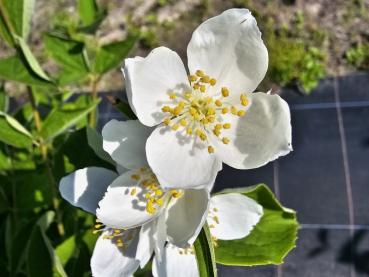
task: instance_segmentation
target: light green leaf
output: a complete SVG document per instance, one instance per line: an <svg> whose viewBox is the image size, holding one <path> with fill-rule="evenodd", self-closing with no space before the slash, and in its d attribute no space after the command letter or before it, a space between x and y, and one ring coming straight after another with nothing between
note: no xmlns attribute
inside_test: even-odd
<svg viewBox="0 0 369 277"><path fill-rule="evenodd" d="M65 266L68 261L72 256L76 247L75 236L71 236L56 247L56 253L59 258L62 265Z"/></svg>
<svg viewBox="0 0 369 277"><path fill-rule="evenodd" d="M114 165L115 165L115 163L108 153L104 151L103 146L102 148L103 143L103 139L101 135L94 129L87 125L86 130L87 138L89 146L90 146L98 157Z"/></svg>
<svg viewBox="0 0 369 277"><path fill-rule="evenodd" d="M26 39L29 33L31 24L31 20L34 9L35 4L35 0L2 0L3 4L6 9L7 15L10 21L15 33L16 34Z"/></svg>
<svg viewBox="0 0 369 277"><path fill-rule="evenodd" d="M197 238L194 244L195 253L200 277L217 277L217 271L215 262L215 258L213 245L210 233L207 224L205 224Z"/></svg>
<svg viewBox="0 0 369 277"><path fill-rule="evenodd" d="M50 34L45 34L43 37L44 44L46 49L48 53L55 61L61 68L60 77L60 83L65 84L76 81L86 76L89 71L88 67L85 53L84 44L80 42Z"/></svg>
<svg viewBox="0 0 369 277"><path fill-rule="evenodd" d="M50 82L43 79L36 75L30 67L26 64L25 64L23 60L16 55L4 59L0 59L0 78L8 80L17 81L25 84L32 85L50 85Z"/></svg>
<svg viewBox="0 0 369 277"><path fill-rule="evenodd" d="M97 4L95 0L78 0L78 10L80 18L84 25L89 25L93 23L98 19L99 15L99 10Z"/></svg>
<svg viewBox="0 0 369 277"><path fill-rule="evenodd" d="M91 103L82 108L73 109L67 108L57 108L50 112L50 113L45 120L43 124L41 129L40 134L45 140L49 140L58 135L64 131L77 123L82 119L97 106L100 100L91 102Z"/></svg>
<svg viewBox="0 0 369 277"><path fill-rule="evenodd" d="M0 141L2 141L7 144L11 145L15 147L23 148L27 148L32 146L32 140L30 135L28 131L15 119L3 113L0 113Z"/></svg>
<svg viewBox="0 0 369 277"><path fill-rule="evenodd" d="M29 66L37 76L45 80L50 81L50 79L44 71L40 65L31 51L28 45L23 38L19 37L16 37L18 43L27 62Z"/></svg>
<svg viewBox="0 0 369 277"><path fill-rule="evenodd" d="M282 264L285 256L294 248L297 237L297 231L299 226L297 221L295 212L289 209L284 208L277 200L269 188L265 184L260 184L252 187L235 189L227 189L219 193L229 193L234 192L241 193L253 199L263 206L264 214L260 221L248 236L242 239L229 241L221 240L217 240L217 247L215 247L216 259L217 263L227 265L244 266L274 264Z"/></svg>
<svg viewBox="0 0 369 277"><path fill-rule="evenodd" d="M95 61L93 67L93 71L96 73L103 74L112 69L116 68L121 65L124 59L132 49L138 39L138 35L134 34L128 36L125 40L117 42L102 46L97 52Z"/></svg>

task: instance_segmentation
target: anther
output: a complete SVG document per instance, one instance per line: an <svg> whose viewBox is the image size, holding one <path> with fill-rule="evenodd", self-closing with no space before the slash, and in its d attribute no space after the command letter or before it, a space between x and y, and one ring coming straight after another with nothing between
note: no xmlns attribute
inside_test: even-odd
<svg viewBox="0 0 369 277"><path fill-rule="evenodd" d="M219 107L223 106L222 105L222 101L218 99L215 101L215 105Z"/></svg>
<svg viewBox="0 0 369 277"><path fill-rule="evenodd" d="M223 97L228 97L229 96L229 92L228 88L224 87L222 87L221 92Z"/></svg>
<svg viewBox="0 0 369 277"><path fill-rule="evenodd" d="M197 70L195 74L199 77L204 77L205 75L205 73L201 70Z"/></svg>
<svg viewBox="0 0 369 277"><path fill-rule="evenodd" d="M224 144L228 144L230 140L228 139L230 138L224 137L223 136L222 141Z"/></svg>
<svg viewBox="0 0 369 277"><path fill-rule="evenodd" d="M239 110L237 113L237 115L240 117L242 117L247 113L243 110Z"/></svg>
<svg viewBox="0 0 369 277"><path fill-rule="evenodd" d="M223 123L223 128L226 129L230 129L231 128L231 124L229 123L225 123L224 125Z"/></svg>
<svg viewBox="0 0 369 277"><path fill-rule="evenodd" d="M208 150L209 154L210 154L214 153L215 149L214 151L214 147L210 146L208 146Z"/></svg>
<svg viewBox="0 0 369 277"><path fill-rule="evenodd" d="M209 82L211 86L214 86L216 83L216 79L212 78L212 80L211 78Z"/></svg>

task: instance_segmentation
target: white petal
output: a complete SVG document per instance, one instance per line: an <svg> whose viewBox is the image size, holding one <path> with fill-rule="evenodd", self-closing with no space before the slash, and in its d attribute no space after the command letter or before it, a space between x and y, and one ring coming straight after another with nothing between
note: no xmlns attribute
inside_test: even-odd
<svg viewBox="0 0 369 277"><path fill-rule="evenodd" d="M221 194L213 196L210 201L210 206L208 218L207 220L210 228L211 235L222 240L228 240L239 239L247 236L259 221L263 214L263 207L250 198L238 193L229 193L227 194Z"/></svg>
<svg viewBox="0 0 369 277"><path fill-rule="evenodd" d="M145 208L147 199L144 196L148 191L130 177L137 172L132 170L120 176L109 186L105 195L99 203L99 207L96 211L96 214L99 220L109 227L121 229L140 226L156 218L160 214L162 207L153 214L148 213Z"/></svg>
<svg viewBox="0 0 369 277"><path fill-rule="evenodd" d="M141 227L140 231L138 244L135 258L140 261L140 267L143 268L147 263L150 259L153 252L154 248L153 238L152 237L156 226L155 221L151 221L151 222L145 224Z"/></svg>
<svg viewBox="0 0 369 277"><path fill-rule="evenodd" d="M134 255L135 249L137 242L130 244L127 250L123 250L117 247L112 241L108 239L104 239L102 234L99 238L96 243L91 260L91 265L92 275L95 277L115 277L130 276L136 271L139 266L139 261L135 259Z"/></svg>
<svg viewBox="0 0 369 277"><path fill-rule="evenodd" d="M243 9L229 9L221 14L206 21L199 26L193 34L187 49L188 61L190 72L192 73L199 69L203 70L207 74L217 79L217 83L214 89L217 90L224 86L229 88L232 93L253 92L264 77L267 70L268 62L268 52L261 38L261 34L257 26L257 22L249 10Z"/></svg>
<svg viewBox="0 0 369 277"><path fill-rule="evenodd" d="M60 182L59 187L60 192L63 198L73 205L81 208L88 212L95 214L98 203L102 198L107 188L114 179L118 177L116 173L110 170L104 168L94 167L88 167L76 171L67 176L63 177Z"/></svg>
<svg viewBox="0 0 369 277"><path fill-rule="evenodd" d="M181 137L180 132L170 131L165 127L157 127L147 140L146 147L147 160L151 168L156 175L160 183L163 188L200 188L208 186L214 179L218 172L222 167L222 163L215 156L208 153L207 149L200 149L192 137Z"/></svg>
<svg viewBox="0 0 369 277"><path fill-rule="evenodd" d="M128 169L138 168L147 164L145 150L145 144L148 137L153 130L141 124L138 120L118 121L114 119L110 121L104 126L102 131L103 141L103 147L117 163Z"/></svg>
<svg viewBox="0 0 369 277"><path fill-rule="evenodd" d="M188 250L186 254L184 249L178 248L168 243L165 248L165 251L161 262L158 261L156 256L154 257L153 264L152 272L154 277L198 277L199 275L196 258L193 252Z"/></svg>
<svg viewBox="0 0 369 277"><path fill-rule="evenodd" d="M167 234L170 242L179 247L184 247L194 242L202 227L206 219L209 205L209 192L205 189L196 190L194 189L184 190L184 195L177 199L171 199L175 200L174 204L169 208L167 218Z"/></svg>
<svg viewBox="0 0 369 277"><path fill-rule="evenodd" d="M277 95L269 95L265 93L253 93L248 95L252 100L252 104L245 116L240 118L230 115L225 116L223 121L231 123L231 128L227 130L222 130L222 134L230 139L229 144L225 145L218 140L215 149L217 156L225 163L237 169L250 169L262 166L279 157L287 154L292 150L291 141L291 126L290 111L288 105L282 98Z"/></svg>
<svg viewBox="0 0 369 277"><path fill-rule="evenodd" d="M153 236L155 250L155 254L159 261L160 261L163 254L164 245L166 241L167 237L166 215L167 214L163 213L155 220L156 222L156 228L154 233Z"/></svg>
<svg viewBox="0 0 369 277"><path fill-rule="evenodd" d="M189 83L184 65L177 53L165 47L160 47L153 50L146 58L138 57L125 60L124 75L126 83L126 87L128 98L132 107L138 118L142 123L148 126L153 126L161 122L163 118L163 114L161 108L169 99L167 94L174 91L179 92L189 89Z"/></svg>

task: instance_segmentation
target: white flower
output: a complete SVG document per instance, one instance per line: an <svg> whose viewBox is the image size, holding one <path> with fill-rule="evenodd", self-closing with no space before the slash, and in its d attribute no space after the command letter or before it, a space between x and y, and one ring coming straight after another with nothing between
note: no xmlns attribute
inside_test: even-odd
<svg viewBox="0 0 369 277"><path fill-rule="evenodd" d="M103 128L103 146L120 168L124 168L125 172L121 175L105 168L91 167L78 170L63 178L59 187L62 197L72 204L96 215L99 221L96 227L102 234L97 242L91 262L92 271L94 276L127 276L133 273L139 265L144 266L155 251L157 257L161 256L165 241L169 241L179 247L185 247L193 243L206 220L212 183L209 184L209 189L167 190L161 189L156 177L147 166L144 148L147 137L150 133L149 128L140 124L139 121L133 121L119 122L113 119Z"/></svg>
<svg viewBox="0 0 369 277"><path fill-rule="evenodd" d="M146 58L136 57L125 60L124 74L128 99L132 108L141 122L148 126L157 126L148 139L146 145L146 152L148 163L156 175L162 187L167 188L179 187L184 188L204 187L215 178L217 173L222 167L222 162L239 169L249 169L259 167L274 159L291 151L291 137L290 114L287 103L278 96L261 93L253 93L265 75L268 63L268 54L255 19L247 9L231 9L202 23L194 32L187 49L189 77L179 56L168 48L160 47L153 50Z"/></svg>
<svg viewBox="0 0 369 277"><path fill-rule="evenodd" d="M253 200L241 194L235 193L224 194L216 195L211 198L210 210L207 219L211 234L216 243L216 239L227 240L231 240L243 238L247 236L259 221L263 214L262 207ZM196 258L194 252L193 245L185 248L180 248L168 243L164 249L162 257L158 258L154 256L152 269L154 277L169 277L173 276L180 277L198 277L199 275Z"/></svg>

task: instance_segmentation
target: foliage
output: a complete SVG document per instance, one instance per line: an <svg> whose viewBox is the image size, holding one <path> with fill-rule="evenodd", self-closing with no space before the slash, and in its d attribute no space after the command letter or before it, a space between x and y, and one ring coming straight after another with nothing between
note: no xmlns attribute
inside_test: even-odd
<svg viewBox="0 0 369 277"><path fill-rule="evenodd" d="M90 139L97 126L96 113L100 100L97 94L101 78L112 70L117 68L133 47L138 38L138 33L128 31L127 37L102 45L98 43L98 28L106 15L106 9L97 5L94 0L78 1L78 15L74 15L77 20L72 29L57 25L42 35L44 55L50 58L59 70L51 74L32 51L33 47L29 43L30 24L35 2L34 0L0 0L0 38L14 49L13 54L0 60L0 251L2 255L0 264L1 276L89 276L89 262L96 238L92 233L93 220L92 216L72 208L59 198L57 185L61 177L78 168L95 165L112 168L111 160L106 161L94 153L89 144L98 143L98 139ZM7 86L16 84L26 94L20 95L27 100L16 106L9 105ZM130 114L124 101L119 101ZM95 44L88 44L89 41L97 41ZM82 86L85 93L79 94Z"/></svg>
<svg viewBox="0 0 369 277"><path fill-rule="evenodd" d="M367 44L358 44L347 50L346 54L345 52L345 57L348 63L357 68L362 69L369 69L369 45Z"/></svg>

